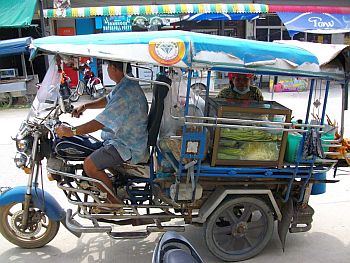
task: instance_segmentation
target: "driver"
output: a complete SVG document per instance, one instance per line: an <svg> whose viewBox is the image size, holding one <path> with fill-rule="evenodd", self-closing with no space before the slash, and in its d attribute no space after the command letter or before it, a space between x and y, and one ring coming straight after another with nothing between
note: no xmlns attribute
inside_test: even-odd
<svg viewBox="0 0 350 263"><path fill-rule="evenodd" d="M220 91L220 92L217 96L218 98L235 99L248 100L263 101L264 99L262 93L260 89L256 87L251 85L251 81L254 76L253 74L233 73L229 73L228 75L230 82L230 86Z"/></svg>
<svg viewBox="0 0 350 263"><path fill-rule="evenodd" d="M102 130L101 137L103 140L103 146L94 152L84 160L84 170L87 176L100 180L113 192L113 184L104 170L113 168L120 165L125 162L129 161L134 164L147 161L149 155L147 145L148 132L147 131L147 119L148 107L147 100L138 82L129 79L124 76L123 62L109 61L107 70L110 78L117 83L111 92L106 96L91 102L81 105L73 110L72 116L79 118L82 113L87 109L93 109L104 108L104 110L92 120L76 127L70 127L62 125L56 128L56 132L60 138L86 134ZM106 191L108 201L112 203L123 203L115 195L111 195L102 185L97 185L100 189ZM131 66L127 63L127 74L131 76Z"/></svg>

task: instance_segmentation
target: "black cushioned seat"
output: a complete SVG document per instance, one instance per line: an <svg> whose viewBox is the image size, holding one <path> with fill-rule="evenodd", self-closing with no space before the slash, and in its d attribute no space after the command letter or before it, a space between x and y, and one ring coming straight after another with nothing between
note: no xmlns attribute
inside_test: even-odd
<svg viewBox="0 0 350 263"><path fill-rule="evenodd" d="M169 89L166 85L154 84L153 91L153 95L152 102L148 117L148 146L155 146L157 141L158 136L164 108L164 100L168 93ZM163 74L159 74L156 79L157 81L164 82L171 86L172 80Z"/></svg>

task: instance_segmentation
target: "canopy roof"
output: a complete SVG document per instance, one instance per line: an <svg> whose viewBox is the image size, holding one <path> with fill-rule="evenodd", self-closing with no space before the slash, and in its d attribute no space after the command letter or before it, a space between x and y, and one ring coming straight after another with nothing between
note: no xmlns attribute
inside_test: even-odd
<svg viewBox="0 0 350 263"><path fill-rule="evenodd" d="M152 32L133 32L70 36L52 36L34 40L34 45L37 50L48 53L57 53L69 55L95 57L105 59L171 66L175 67L218 70L222 71L253 72L263 74L311 76L338 79L344 78L344 73L342 68L330 72L324 72L321 68L317 56L306 49L282 43L272 43L218 36L182 31L156 31Z"/></svg>
<svg viewBox="0 0 350 263"><path fill-rule="evenodd" d="M32 38L30 37L24 37L26 38L21 38L6 40L0 41L0 57L5 56L13 55L17 55L23 53L29 53L29 46L32 42Z"/></svg>
<svg viewBox="0 0 350 263"><path fill-rule="evenodd" d="M147 15L170 14L181 14L214 13L268 13L268 6L263 4L223 4L175 4L153 5L140 5L118 6L90 7L86 7L62 9L44 9L44 18L87 17L106 16L129 15Z"/></svg>
<svg viewBox="0 0 350 263"><path fill-rule="evenodd" d="M0 28L20 28L25 27L30 25L33 17L36 5L36 0L14 0L8 1L3 0L5 1L1 1L0 16Z"/></svg>

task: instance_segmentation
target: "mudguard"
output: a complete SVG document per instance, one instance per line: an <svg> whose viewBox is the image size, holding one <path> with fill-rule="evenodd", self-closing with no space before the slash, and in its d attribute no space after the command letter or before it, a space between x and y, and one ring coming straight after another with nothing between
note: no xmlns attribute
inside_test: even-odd
<svg viewBox="0 0 350 263"><path fill-rule="evenodd" d="M47 216L52 220L57 221L61 221L65 216L65 212L59 204L54 197L52 197L49 193L45 192L38 188L32 190L32 201L35 207L44 211ZM25 196L26 192L26 186L18 186L4 192L0 195L0 207L11 203L16 202L20 203L24 201Z"/></svg>

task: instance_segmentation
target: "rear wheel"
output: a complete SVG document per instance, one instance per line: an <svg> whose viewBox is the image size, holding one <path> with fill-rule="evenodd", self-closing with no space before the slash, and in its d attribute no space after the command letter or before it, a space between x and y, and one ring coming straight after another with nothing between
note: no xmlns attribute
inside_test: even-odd
<svg viewBox="0 0 350 263"><path fill-rule="evenodd" d="M90 87L89 82L85 85L85 90L86 94L91 96L92 92L92 88Z"/></svg>
<svg viewBox="0 0 350 263"><path fill-rule="evenodd" d="M271 238L273 233L274 221L273 215L269 207L261 199L250 197L239 197L225 202L218 207L209 218L205 225L205 240L210 251L216 256L222 260L227 261L239 261L248 259L257 255L263 250Z"/></svg>
<svg viewBox="0 0 350 263"><path fill-rule="evenodd" d="M3 94L0 99L0 107L7 108L9 108L13 103L13 99L12 95L8 92L7 92Z"/></svg>
<svg viewBox="0 0 350 263"><path fill-rule="evenodd" d="M28 225L24 228L22 224L23 212L23 207L22 203L11 203L0 208L0 233L10 242L20 247L25 248L38 248L43 246L50 242L56 235L59 229L60 222L55 221L51 220L46 216L44 212L36 208L31 207L29 212Z"/></svg>

